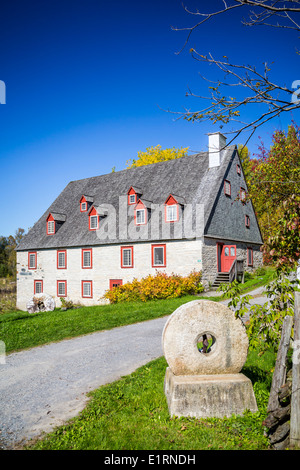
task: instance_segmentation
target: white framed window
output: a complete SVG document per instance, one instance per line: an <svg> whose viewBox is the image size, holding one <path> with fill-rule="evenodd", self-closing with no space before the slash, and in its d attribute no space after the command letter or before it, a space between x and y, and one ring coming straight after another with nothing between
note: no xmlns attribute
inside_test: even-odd
<svg viewBox="0 0 300 470"><path fill-rule="evenodd" d="M43 293L43 281L41 280L35 280L34 283L34 294L38 294Z"/></svg>
<svg viewBox="0 0 300 470"><path fill-rule="evenodd" d="M91 230L95 230L98 229L98 215L91 215L90 218L90 228Z"/></svg>
<svg viewBox="0 0 300 470"><path fill-rule="evenodd" d="M152 267L165 267L166 265L166 245L152 245Z"/></svg>
<svg viewBox="0 0 300 470"><path fill-rule="evenodd" d="M55 221L51 221L53 220L47 222L48 226L47 230L47 234L50 235L55 233Z"/></svg>
<svg viewBox="0 0 300 470"><path fill-rule="evenodd" d="M67 294L67 288L66 281L57 281L57 296L60 297L65 297Z"/></svg>
<svg viewBox="0 0 300 470"><path fill-rule="evenodd" d="M92 281L82 281L82 297L86 297L91 298L92 296Z"/></svg>
<svg viewBox="0 0 300 470"><path fill-rule="evenodd" d="M136 224L138 225L145 224L145 209L140 209L136 210Z"/></svg>
<svg viewBox="0 0 300 470"><path fill-rule="evenodd" d="M28 255L28 269L36 269L37 267L37 253L35 252L29 252Z"/></svg>
<svg viewBox="0 0 300 470"><path fill-rule="evenodd" d="M129 194L129 202L130 204L134 204L136 201L136 196L135 194L131 194L130 196Z"/></svg>
<svg viewBox="0 0 300 470"><path fill-rule="evenodd" d="M177 205L168 205L166 208L166 221L169 222L177 221L178 220L177 213Z"/></svg>
<svg viewBox="0 0 300 470"><path fill-rule="evenodd" d="M129 267L127 268L133 267L133 247L121 247L121 267L124 268Z"/></svg>
<svg viewBox="0 0 300 470"><path fill-rule="evenodd" d="M92 268L92 249L82 249L82 268Z"/></svg>
<svg viewBox="0 0 300 470"><path fill-rule="evenodd" d="M58 269L62 269L66 268L66 251L64 250L57 252L57 267Z"/></svg>
<svg viewBox="0 0 300 470"><path fill-rule="evenodd" d="M243 202L247 201L246 200L246 193L245 189L241 187L240 190L240 200Z"/></svg>
<svg viewBox="0 0 300 470"><path fill-rule="evenodd" d="M86 202L82 202L81 205L81 211L84 212L87 210L87 203Z"/></svg>
<svg viewBox="0 0 300 470"><path fill-rule="evenodd" d="M230 196L231 196L231 185L230 181L226 180L224 182L224 191L225 195Z"/></svg>

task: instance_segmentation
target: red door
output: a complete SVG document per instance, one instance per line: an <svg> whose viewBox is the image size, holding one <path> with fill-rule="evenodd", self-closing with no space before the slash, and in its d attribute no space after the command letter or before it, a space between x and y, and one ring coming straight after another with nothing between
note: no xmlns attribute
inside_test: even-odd
<svg viewBox="0 0 300 470"><path fill-rule="evenodd" d="M223 245L221 255L221 272L229 272L232 265L232 264L236 258L236 246L234 245Z"/></svg>

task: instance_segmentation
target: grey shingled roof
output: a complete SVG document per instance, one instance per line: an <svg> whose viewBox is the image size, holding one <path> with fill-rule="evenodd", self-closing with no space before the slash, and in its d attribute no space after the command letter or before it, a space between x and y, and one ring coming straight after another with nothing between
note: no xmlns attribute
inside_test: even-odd
<svg viewBox="0 0 300 470"><path fill-rule="evenodd" d="M93 199L94 205L110 204L118 208L119 196L125 197L131 186L142 191L142 200L150 201L154 204L163 204L171 193L175 195L187 204L203 203L205 208L205 220L207 220L216 197L217 191L222 181L227 167L236 150L236 146L231 146L226 151L220 167L209 169L208 152L182 157L177 159L111 173L70 182L53 203L24 237L16 250L40 249L99 245L109 243L120 243L129 241L118 236L113 240L99 240L95 231L89 231L88 212L80 212L79 201L83 195L88 195ZM62 223L55 235L46 235L46 219L49 213L66 215L66 220ZM117 234L119 233L117 219ZM105 220L105 216L101 221Z"/></svg>

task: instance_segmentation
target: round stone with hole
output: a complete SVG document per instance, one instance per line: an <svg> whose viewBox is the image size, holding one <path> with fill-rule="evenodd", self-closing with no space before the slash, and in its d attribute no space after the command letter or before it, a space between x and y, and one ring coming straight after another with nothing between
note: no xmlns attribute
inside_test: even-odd
<svg viewBox="0 0 300 470"><path fill-rule="evenodd" d="M245 328L241 320L235 318L234 311L219 303L206 300L195 300L181 306L173 312L165 325L162 338L164 355L170 368L174 375L199 375L222 374L235 374L240 372L247 358L249 341Z"/></svg>

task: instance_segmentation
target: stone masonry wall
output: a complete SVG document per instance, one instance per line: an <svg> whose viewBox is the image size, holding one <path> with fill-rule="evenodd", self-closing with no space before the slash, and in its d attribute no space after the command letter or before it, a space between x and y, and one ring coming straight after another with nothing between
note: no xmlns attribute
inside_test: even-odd
<svg viewBox="0 0 300 470"><path fill-rule="evenodd" d="M236 255L237 259L244 258L244 271L252 272L262 265L262 255L259 245L250 244L242 242L235 242L227 240L219 239L205 238L204 242L202 255L203 265L202 276L203 280L213 283L214 280L218 271L217 260L217 243L223 243L229 245L236 245ZM248 266L247 261L247 248L251 247L253 250L253 266Z"/></svg>
<svg viewBox="0 0 300 470"><path fill-rule="evenodd" d="M37 250L37 270L28 270L28 251L17 252L17 308L25 311L27 302L34 294L34 280L43 280L43 293L54 296L57 307L61 304L60 299L57 295L57 280L67 281L67 299L83 305L93 305L101 303L101 298L109 286L110 279L122 279L123 284L131 281L135 278L139 279L150 274L154 275L158 270L170 274L174 273L182 275L187 275L194 270L198 271L202 270L201 253L203 243L199 240L166 241L166 268L153 268L151 257L151 243L140 243L132 244L133 249L134 268L121 268L121 252L120 245L98 246L92 248L92 268L85 269L81 268L81 248L67 248L67 269L57 269L57 249ZM92 281L93 298L82 298L81 283L82 279Z"/></svg>

